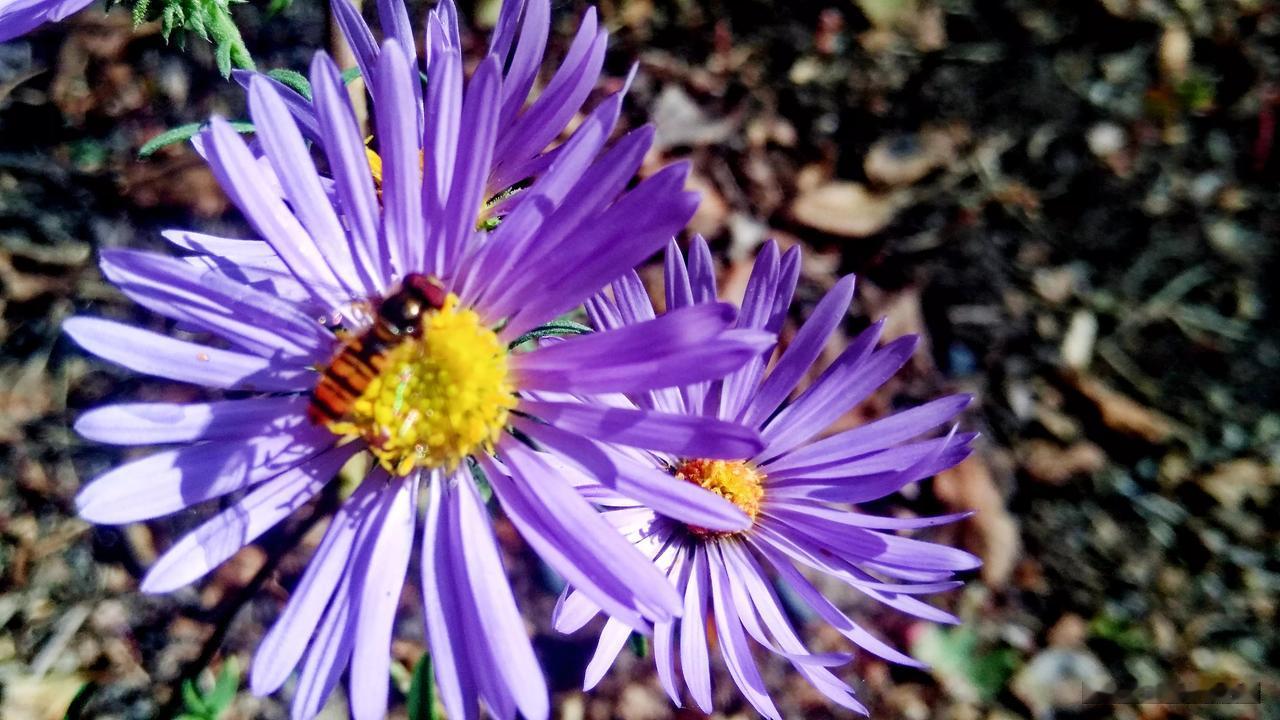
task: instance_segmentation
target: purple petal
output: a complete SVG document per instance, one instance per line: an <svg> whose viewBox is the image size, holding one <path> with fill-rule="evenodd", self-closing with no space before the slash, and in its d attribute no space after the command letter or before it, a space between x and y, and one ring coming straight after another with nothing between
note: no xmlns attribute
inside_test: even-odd
<svg viewBox="0 0 1280 720"><path fill-rule="evenodd" d="M715 266L708 246L704 238L700 235L695 235L689 244L688 263L689 282L693 296L695 302L714 302L717 297Z"/></svg>
<svg viewBox="0 0 1280 720"><path fill-rule="evenodd" d="M791 393L816 360L830 337L847 313L854 294L854 276L848 275L841 279L822 299L782 354L777 363L744 408L742 418L744 424L758 428Z"/></svg>
<svg viewBox="0 0 1280 720"><path fill-rule="evenodd" d="M636 409L598 406L579 403L525 401L520 403L520 410L566 431L602 441L670 453L679 457L739 459L751 457L758 444L755 432L739 425L707 417L668 414Z"/></svg>
<svg viewBox="0 0 1280 720"><path fill-rule="evenodd" d="M444 216L435 220L443 227L444 269L450 278L456 273L454 269L467 239L475 233L478 212L486 199L486 187L497 129L497 117L492 110L501 91L500 67L496 58L489 57L478 68L468 85L461 113L461 130L457 152L457 159Z"/></svg>
<svg viewBox="0 0 1280 720"><path fill-rule="evenodd" d="M847 638L860 647L888 661L914 667L924 667L924 664L890 646L850 619L833 604L783 556L764 542L754 542L753 546L767 558L785 583L820 617Z"/></svg>
<svg viewBox="0 0 1280 720"><path fill-rule="evenodd" d="M124 324L96 318L74 317L63 322L63 330L81 347L102 359L119 364L139 373L215 388L256 391L300 391L312 389L319 376L315 371L306 367L283 365L275 360L179 340Z"/></svg>
<svg viewBox="0 0 1280 720"><path fill-rule="evenodd" d="M780 265L778 283L775 291L774 304L764 329L775 333L779 332L784 322L799 279L801 258L800 245L794 245L783 254Z"/></svg>
<svg viewBox="0 0 1280 720"><path fill-rule="evenodd" d="M579 305L604 285L639 263L658 249L689 220L697 206L697 194L683 191L688 164L676 163L652 175L602 213L587 226L580 227L572 245L561 244L560 262L547 267L541 272L528 272L532 280L539 281L544 287L536 287L530 302L515 315L505 332L518 334Z"/></svg>
<svg viewBox="0 0 1280 720"><path fill-rule="evenodd" d="M456 551L452 539L456 536L445 503L455 501L444 496L445 479L442 475L429 480L429 494L422 546L422 584L425 621L434 672L443 705L449 718L468 720L478 717L477 689L470 658L469 644L456 594L462 579L455 576L452 559Z"/></svg>
<svg viewBox="0 0 1280 720"><path fill-rule="evenodd" d="M317 172L309 150L285 106L280 92L261 76L256 76L250 84L250 107L258 138L293 210L319 249L320 254L351 297L367 297L377 288L366 286L358 277L345 239L346 235ZM285 93L298 98L296 92L285 88Z"/></svg>
<svg viewBox="0 0 1280 720"><path fill-rule="evenodd" d="M347 224L351 256L356 259L356 269L366 286L372 288L385 288L390 276L387 255L381 248L378 230L378 217L380 210L362 136L359 129L337 66L325 52L315 54L310 70L310 78L315 99L314 103L325 142L323 146L333 177L339 201ZM347 0L334 0L338 3L347 4Z"/></svg>
<svg viewBox="0 0 1280 720"><path fill-rule="evenodd" d="M188 534L164 554L149 570L141 584L142 592L155 593L171 591L202 577L279 522L305 504L330 482L337 471L358 448L353 444L330 450L305 463L279 474L227 509Z"/></svg>
<svg viewBox="0 0 1280 720"><path fill-rule="evenodd" d="M359 7L348 0L330 0L334 19L351 49L368 88L373 89L379 52L377 44L370 29L363 19Z"/></svg>
<svg viewBox="0 0 1280 720"><path fill-rule="evenodd" d="M258 437L243 441L211 442L160 452L115 468L98 477L81 490L76 499L78 513L88 521L103 524L122 524L165 515L255 484L295 469L333 443L334 437L325 429L308 425L291 432Z"/></svg>
<svg viewBox="0 0 1280 720"><path fill-rule="evenodd" d="M916 337L908 336L891 342L862 361L854 360L862 344L856 340L846 351L850 358L849 362L841 362L843 355L811 386L794 402L770 420L763 432L768 446L760 458L771 458L795 447L824 429L832 422L867 397L897 372L911 356L916 344ZM879 326L874 326L867 331L879 335Z"/></svg>
<svg viewBox="0 0 1280 720"><path fill-rule="evenodd" d="M463 81L462 62L458 48L435 51L431 56L428 72L432 80L427 89L425 134L423 141L423 208L429 218L443 218L452 186L459 142L463 96ZM445 263L454 251L446 245L443 235L448 226L442 222L429 223L424 268L437 278L454 269Z"/></svg>
<svg viewBox="0 0 1280 720"><path fill-rule="evenodd" d="M596 686L613 663L626 643L632 632L631 628L613 619L608 619L600 635L597 648L586 669L583 684L583 691L590 691Z"/></svg>
<svg viewBox="0 0 1280 720"><path fill-rule="evenodd" d="M708 574L708 561L705 549L692 549L691 568L684 594L684 601L680 632L680 653L682 673L691 696L699 708L709 715L713 710L708 649L707 629L705 623L707 611L709 579Z"/></svg>
<svg viewBox="0 0 1280 720"><path fill-rule="evenodd" d="M577 467L580 471L620 494L672 519L710 529L736 531L749 527L750 521L736 506L718 495L691 483L677 479L653 466L636 461L610 447L552 426L516 418L512 424L557 453L560 460Z"/></svg>
<svg viewBox="0 0 1280 720"><path fill-rule="evenodd" d="M515 719L517 715L514 697L498 671L494 655L486 643L471 641L469 629L479 627L487 621L481 617L478 601L472 593L468 579L470 571L458 550L465 540L462 534L458 497L456 492L446 506L451 534L447 544L453 549L448 558L453 576L459 580L455 589L456 605L454 622L460 626L468 640L466 648L470 670L476 682L480 698L493 717ZM460 484L471 481L458 472L455 477Z"/></svg>
<svg viewBox="0 0 1280 720"><path fill-rule="evenodd" d="M473 484L468 481L458 483L457 494L458 533L456 546L461 550L460 565L465 567L477 613L481 620L476 630L486 638L482 641L493 661L493 666L506 688L513 694L517 708L526 718L546 718L550 711L545 680L529 640L502 563L486 510Z"/></svg>
<svg viewBox="0 0 1280 720"><path fill-rule="evenodd" d="M779 606L758 566L744 553L738 552L737 544L731 540L712 544L707 549L714 566L722 566L726 569L723 576L735 605L738 618L750 636L766 649L789 660L799 669L806 669L846 664L851 659L851 655L836 653L814 654L804 647ZM770 636L777 640L777 646L770 640Z"/></svg>
<svg viewBox="0 0 1280 720"><path fill-rule="evenodd" d="M865 560L912 569L953 572L973 569L981 566L981 561L971 554L955 548L861 528L814 515L776 509L774 517L784 525L792 536L801 535L832 549L836 553L853 564Z"/></svg>
<svg viewBox="0 0 1280 720"><path fill-rule="evenodd" d="M802 475L805 468L816 468L844 461L883 448L888 448L920 435L951 420L972 401L970 395L956 395L939 399L874 421L809 444L765 464L770 476L784 477L783 473Z"/></svg>
<svg viewBox="0 0 1280 720"><path fill-rule="evenodd" d="M6 42L25 34L46 23L59 21L84 8L89 4L88 0L18 0L0 6L0 42Z"/></svg>
<svg viewBox="0 0 1280 720"><path fill-rule="evenodd" d="M377 502L381 507L377 530L370 539L371 548L365 565L358 570L366 574L356 608L350 676L350 698L352 717L356 720L382 720L386 715L388 701L390 656L392 633L413 543L415 512L418 482L416 476L410 479L392 480L384 483Z"/></svg>
<svg viewBox="0 0 1280 720"><path fill-rule="evenodd" d="M772 336L745 330L723 331L733 313L732 307L722 303L697 305L667 313L653 320L570 339L516 357L514 364L522 389L585 394L632 393L714 379L735 368L773 342Z"/></svg>
<svg viewBox="0 0 1280 720"><path fill-rule="evenodd" d="M767 522L756 525L756 536L762 543L766 543L804 565L834 577L866 594L877 601L903 612L929 621L952 624L959 623L958 619L949 613L929 605L909 595L898 592L884 592L877 586L882 585L871 575L832 553L828 546L813 543L804 538L791 536L778 531Z"/></svg>
<svg viewBox="0 0 1280 720"><path fill-rule="evenodd" d="M625 324L636 324L653 320L655 313L648 292L639 276L633 269L624 273L611 284L615 304Z"/></svg>
<svg viewBox="0 0 1280 720"><path fill-rule="evenodd" d="M278 191L269 184L243 138L222 119L214 116L209 134L209 164L221 186L262 238L267 241L290 268L320 300L327 302L330 307L340 307L346 300L339 290L340 284L315 242L285 204Z"/></svg>
<svg viewBox="0 0 1280 720"><path fill-rule="evenodd" d="M560 66L534 103L502 133L495 155L496 159L491 189L501 190L523 179L530 167L529 160L542 151L561 133L585 100L596 83L603 65L608 33L598 29L595 9L589 7L579 26L576 36Z"/></svg>
<svg viewBox="0 0 1280 720"><path fill-rule="evenodd" d="M96 407L81 415L75 423L75 430L85 438L97 442L121 445L144 445L213 440L238 440L259 435L269 435L296 430L307 421L305 413L310 401L306 395L293 395L282 397L268 397L200 403L126 403Z"/></svg>
<svg viewBox="0 0 1280 720"><path fill-rule="evenodd" d="M793 499L776 501L767 500L761 508L767 513L772 512L775 508L820 518L861 528L891 530L909 530L940 526L965 519L973 515L973 511L965 511L946 515L909 518L899 518L870 515L860 512L853 512L810 501Z"/></svg>
<svg viewBox="0 0 1280 720"><path fill-rule="evenodd" d="M104 275L133 300L153 311L223 337L249 351L262 356L287 355L296 364L313 364L325 359L331 354L335 343L332 334L294 305L212 272L198 270L179 259L135 250L114 249L103 251L101 263Z"/></svg>
<svg viewBox="0 0 1280 720"><path fill-rule="evenodd" d="M868 714L867 708L855 699L853 689L829 671L823 657L810 654L805 648L785 614L774 591L767 581L763 570L750 554L738 547L736 543L719 543L718 547L732 572L726 574L733 591L733 596L740 609L748 604L752 605L772 635L782 647L798 672L828 698L842 706L864 715ZM846 662L851 656L842 655Z"/></svg>
<svg viewBox="0 0 1280 720"><path fill-rule="evenodd" d="M602 156L598 156L616 121L621 108L620 101L615 95L601 103L556 153L556 158L532 186L514 196L523 198L475 255L471 265L476 276L468 278L460 297L473 297L495 316L506 317L527 301L526 291L538 279L527 269L541 267L555 257L560 244L569 240L580 223L597 213L618 194L639 166L652 139L652 131L643 128L626 135Z"/></svg>
<svg viewBox="0 0 1280 720"><path fill-rule="evenodd" d="M326 699L337 684L350 656L354 642L353 626L354 622L354 599L360 592L363 575L357 569L367 560L371 537L377 532L378 513L372 512L366 515L357 532L350 571L343 573L329 605L315 630L303 661L291 707L293 720L311 720L318 715Z"/></svg>
<svg viewBox="0 0 1280 720"><path fill-rule="evenodd" d="M335 595L344 576L354 571L350 562L360 528L374 508L376 479L364 481L335 513L321 543L308 563L306 571L293 591L284 610L261 641L255 653L250 678L252 691L259 696L269 694L280 688L301 659L331 600Z"/></svg>
<svg viewBox="0 0 1280 720"><path fill-rule="evenodd" d="M661 685L677 707L682 707L681 695L675 676L675 632L677 621L669 621L654 624L653 649L655 664ZM669 550L671 564L667 571L667 575L679 593L683 596L691 568L687 551L682 547L672 546Z"/></svg>
<svg viewBox="0 0 1280 720"><path fill-rule="evenodd" d="M648 628L648 619L665 620L679 612L679 600L661 573L634 547L621 536L534 452L508 439L502 446L503 457L514 476L506 475L486 456L482 461L494 491L508 515L532 548L553 568L600 606L606 613L635 629Z"/></svg>
<svg viewBox="0 0 1280 720"><path fill-rule="evenodd" d="M541 64L550 28L550 0L527 0L523 3L523 15L514 39L514 49L509 60L505 56L498 59L506 69L500 121L501 126L509 126L523 105L532 87Z"/></svg>
<svg viewBox="0 0 1280 720"><path fill-rule="evenodd" d="M570 587L566 587L559 598L552 614L552 624L557 631L566 634L575 633L600 614L600 608L581 592Z"/></svg>
<svg viewBox="0 0 1280 720"><path fill-rule="evenodd" d="M420 258L424 233L419 138L416 125L417 103L413 85L416 81L416 72L411 69L403 49L393 40L384 41L378 60L378 74L372 87L376 109L376 128L383 165L382 191L383 195L382 229L394 274L401 275L422 266L411 266L406 263Z"/></svg>
<svg viewBox="0 0 1280 720"><path fill-rule="evenodd" d="M770 239L762 248L754 263L752 273L749 278L736 325L741 328L762 329L768 324L769 315L775 302L779 271L777 244ZM726 419L737 418L751 395L756 389L772 350L767 355L763 353L744 367L725 378L721 385L719 416Z"/></svg>
<svg viewBox="0 0 1280 720"><path fill-rule="evenodd" d="M959 463L971 453L971 442L975 435L970 433L935 441L929 441L912 450L919 459L904 469L838 478L816 478L798 477L783 479L771 479L770 493L777 497L803 497L831 502L859 503L877 499L898 491L905 486L936 474Z"/></svg>
<svg viewBox="0 0 1280 720"><path fill-rule="evenodd" d="M740 619L740 614L729 593L728 582L725 568L712 557L709 562L711 593L713 605L713 615L723 658L732 678L752 706L763 715L774 720L782 719L771 699L751 653Z"/></svg>
<svg viewBox="0 0 1280 720"><path fill-rule="evenodd" d="M667 312L691 305L695 302L687 268L677 243L672 239L668 244L664 258L665 294Z"/></svg>
<svg viewBox="0 0 1280 720"><path fill-rule="evenodd" d="M428 14L426 34L426 39L424 45L425 54L424 61L427 68L428 77L436 77L430 70L434 59L442 53L460 48L457 13L456 8L452 0L441 0Z"/></svg>
<svg viewBox="0 0 1280 720"><path fill-rule="evenodd" d="M378 0L377 5L378 16L384 35L384 39L395 40L404 52L411 66L415 66L417 59L415 39L406 5L402 0Z"/></svg>
<svg viewBox="0 0 1280 720"><path fill-rule="evenodd" d="M297 124L298 128L307 139L313 141L323 141L314 105L296 91L270 76L253 71L237 69L232 71L231 76L243 89L250 90L252 82L262 83L275 91Z"/></svg>
<svg viewBox="0 0 1280 720"><path fill-rule="evenodd" d="M900 471L910 467L921 460L937 453L948 445L965 445L973 438L972 434L964 434L956 443L945 437L901 444L817 465L812 465L769 473L769 477L778 487L798 483L807 484L821 480L852 480L889 471Z"/></svg>

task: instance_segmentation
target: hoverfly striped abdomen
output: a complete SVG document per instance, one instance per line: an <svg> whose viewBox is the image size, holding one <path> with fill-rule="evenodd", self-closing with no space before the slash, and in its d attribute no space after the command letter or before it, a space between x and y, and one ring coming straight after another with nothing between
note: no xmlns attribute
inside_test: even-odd
<svg viewBox="0 0 1280 720"><path fill-rule="evenodd" d="M351 407L381 370L387 353L406 340L420 336L423 314L442 307L447 294L437 282L425 275L413 273L406 276L397 289L388 295L378 304L371 326L345 343L322 373L321 378L314 390L308 412L309 419L318 424L336 421L346 416Z"/></svg>

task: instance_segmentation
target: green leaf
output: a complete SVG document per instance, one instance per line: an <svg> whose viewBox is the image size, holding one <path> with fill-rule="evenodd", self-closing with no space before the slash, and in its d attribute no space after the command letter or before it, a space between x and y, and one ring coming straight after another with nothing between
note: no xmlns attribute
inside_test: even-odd
<svg viewBox="0 0 1280 720"><path fill-rule="evenodd" d="M424 653L416 665L413 674L413 678L407 701L409 720L437 720L437 714L435 710L433 676L429 653Z"/></svg>
<svg viewBox="0 0 1280 720"><path fill-rule="evenodd" d="M514 341L510 343L509 348L515 348L528 342L534 341L545 337L590 334L594 330L590 327L570 320L556 320L538 327L522 335Z"/></svg>
<svg viewBox="0 0 1280 720"><path fill-rule="evenodd" d="M341 77L343 84L346 85L361 77L361 71L359 67L352 67L343 71Z"/></svg>
<svg viewBox="0 0 1280 720"><path fill-rule="evenodd" d="M198 716L205 716L207 709L204 699L202 698L196 685L190 678L183 682L181 689L186 710Z"/></svg>
<svg viewBox="0 0 1280 720"><path fill-rule="evenodd" d="M270 77L291 88L308 101L312 101L312 92L310 84L306 77L300 73L289 69L274 69L265 73Z"/></svg>
<svg viewBox="0 0 1280 720"><path fill-rule="evenodd" d="M154 137L143 145L138 152L138 158L146 158L163 148L171 145L189 140L202 131L206 127L206 123L189 123L168 130ZM254 133L255 129L252 123L243 121L232 121L228 124L239 133Z"/></svg>
<svg viewBox="0 0 1280 720"><path fill-rule="evenodd" d="M238 663L234 657L228 657L224 662L214 687L205 698L211 716L216 717L230 707L237 694L241 679Z"/></svg>
<svg viewBox="0 0 1280 720"><path fill-rule="evenodd" d="M140 0L134 7L132 13L132 20L135 27L140 25L147 21L150 5L150 0Z"/></svg>
<svg viewBox="0 0 1280 720"><path fill-rule="evenodd" d="M173 128L161 133L145 143L137 154L141 158L146 158L163 148L173 144L189 140L201 131L205 123L190 123Z"/></svg>

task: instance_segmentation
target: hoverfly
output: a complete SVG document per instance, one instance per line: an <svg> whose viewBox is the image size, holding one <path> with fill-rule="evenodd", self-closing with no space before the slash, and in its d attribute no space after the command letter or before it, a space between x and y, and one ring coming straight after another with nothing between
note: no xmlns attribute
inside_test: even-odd
<svg viewBox="0 0 1280 720"><path fill-rule="evenodd" d="M425 311L442 309L446 296L445 288L425 274L411 273L404 277L399 286L376 305L371 326L347 339L327 367L322 370L321 378L313 391L308 411L308 418L319 425L345 417L353 404L382 369L387 353L406 339L418 337L421 333L421 320Z"/></svg>

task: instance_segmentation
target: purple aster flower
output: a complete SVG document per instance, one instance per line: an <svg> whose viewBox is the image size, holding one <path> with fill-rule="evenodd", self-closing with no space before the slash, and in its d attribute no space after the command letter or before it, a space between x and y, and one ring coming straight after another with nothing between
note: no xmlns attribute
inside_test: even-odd
<svg viewBox="0 0 1280 720"><path fill-rule="evenodd" d="M497 118L493 155L486 179L485 196L495 200L485 211L486 217L499 217L512 211L525 194L503 192L548 169L560 151L547 149L581 109L599 80L609 34L598 24L595 7L588 8L563 59L543 88L531 98L542 63L551 24L550 0L503 0L486 55L497 59L502 70L501 94L494 107ZM457 115L434 117L430 112L443 109L432 94L456 92L463 79L458 13L452 0L443 0L429 12L423 39L422 67L434 83L426 89L420 82L413 85L419 127L433 133L428 143L436 154L445 153L454 145L459 128ZM377 83L379 46L358 8L348 0L332 0L334 15L355 56L361 74L370 89ZM419 64L413 28L403 0L378 0L377 11L385 39L394 39L409 53L412 66ZM320 131L316 110L305 99L268 77L283 93L306 135L318 139ZM235 78L245 85L258 74L248 71L234 71ZM380 172L381 156L370 154L376 172ZM376 93L371 97L376 110L379 99Z"/></svg>
<svg viewBox="0 0 1280 720"><path fill-rule="evenodd" d="M733 307L705 302L641 323L520 352L508 349L525 333L569 311L657 249L691 217L697 197L682 190L687 167L672 166L627 189L652 139L652 128L640 128L607 145L622 102L616 95L595 108L496 230L477 224L496 147L505 84L497 57L484 59L468 83L433 83L426 99L426 133L417 131L417 73L395 39L380 47L372 86L384 176L376 189L338 67L321 53L310 73L325 177L278 90L258 77L250 81L250 108L262 154L256 156L228 123L216 118L202 144L214 174L262 239L232 239L175 231L166 237L192 254L179 258L126 250L103 252L103 273L134 301L220 343L164 335L101 318L68 319L64 329L86 350L138 372L235 393L234 398L200 403L126 403L91 409L75 425L86 438L123 445L168 444L176 446L116 468L90 482L77 499L80 515L96 523L134 523L235 493L231 505L168 550L145 575L144 591L168 591L198 579L321 492L353 455L369 453L376 467L341 505L287 605L255 654L250 687L272 693L298 668L293 717L314 717L347 666L354 717L381 718L387 710L389 647L415 534L420 537L423 610L440 695L451 718L476 717L480 700L496 717L548 717L546 686L513 598L472 470L484 470L500 508L546 562L622 625L642 630L682 612L681 598L650 561L623 539L560 473L555 455L532 449L509 431L516 422L535 422L566 437L700 457L746 457L761 447L757 433L715 418L531 398L530 393L581 395L632 393L711 380L740 366L773 342L763 331L731 328ZM601 470L592 480L688 523L727 531L747 526L745 514L722 498L662 473Z"/></svg>
<svg viewBox="0 0 1280 720"><path fill-rule="evenodd" d="M850 655L812 653L802 641L773 585L786 585L801 605L860 647L892 662L920 666L851 619L819 591L800 569L826 574L899 611L932 621L957 622L953 616L915 597L960 586L952 574L980 565L974 556L956 549L900 536L897 532L957 521L967 514L904 519L863 514L848 506L875 500L956 464L970 452L971 434L919 439L953 419L970 400L967 396L946 397L822 439L815 437L887 381L912 355L915 337L900 338L876 349L883 322L863 331L825 371L790 403L786 403L844 317L853 296L854 277L848 275L824 297L767 374L773 346L724 379L630 395L634 406L695 417L727 419L761 431L764 448L732 457L727 449L712 456L613 448L516 422L548 446L590 445L595 452L566 455L585 497L606 508L610 521L665 572L683 597L684 616L654 625L653 652L661 684L676 704L681 702L676 659L690 696L703 712L712 712L708 633L713 625L723 660L735 684L760 714L779 718L753 657L751 641L782 657L832 702L865 714L852 689L828 668L848 661ZM732 501L753 521L749 529L728 532L669 517L658 508L647 508L590 481L596 459L622 465L629 463L700 485ZM756 260L738 320L739 328L779 331L800 273L798 247L781 257L771 241ZM704 241L695 238L687 265L672 242L665 259L667 316L716 298L712 258ZM613 297L597 296L587 306L594 325L608 331L651 323L656 316L638 276L633 273L612 284ZM612 619L605 622L584 686L593 688L616 658L632 630ZM560 599L555 624L563 632L576 632L600 610L583 591L571 590Z"/></svg>
<svg viewBox="0 0 1280 720"><path fill-rule="evenodd" d="M0 42L4 42L26 34L44 23L60 21L89 5L90 0L0 0Z"/></svg>

